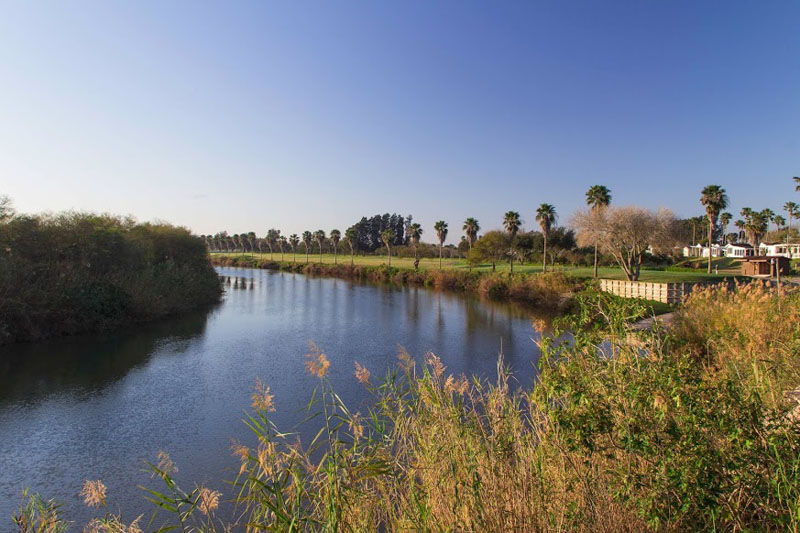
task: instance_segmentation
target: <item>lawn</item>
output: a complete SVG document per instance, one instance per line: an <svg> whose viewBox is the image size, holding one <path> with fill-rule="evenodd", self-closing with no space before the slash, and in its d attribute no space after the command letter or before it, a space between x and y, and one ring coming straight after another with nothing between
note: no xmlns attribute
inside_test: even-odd
<svg viewBox="0 0 800 533"><path fill-rule="evenodd" d="M738 269L726 268L721 267L719 274L708 275L703 269L679 271L668 271L643 268L640 274L640 281L657 282L693 282L709 280L718 280L738 274ZM593 267L583 267L557 264L555 269L576 277L591 278L593 274ZM354 259L355 264L376 266L388 263L386 256L363 255L356 255ZM598 273L600 278L615 279L626 279L621 269L616 267L600 267ZM470 268L465 259L453 259L443 258L441 268L450 269L466 270ZM514 272L536 273L542 271L541 264L514 264ZM414 258L392 257L392 267L412 269L414 266ZM320 262L328 264L334 263L334 254L310 254L309 262ZM439 259L421 258L419 266L421 270L439 269ZM267 260L281 261L281 253L249 254L243 255L250 255ZM341 264L349 264L351 256L340 254L335 260ZM489 262L472 268L479 271L490 271L492 266ZM508 263L497 264L497 272L508 272L509 267ZM304 253L297 253L297 262L303 263L307 260ZM228 256L241 255L234 253L213 252L213 255ZM292 253L286 253L283 257L283 261L292 261Z"/></svg>

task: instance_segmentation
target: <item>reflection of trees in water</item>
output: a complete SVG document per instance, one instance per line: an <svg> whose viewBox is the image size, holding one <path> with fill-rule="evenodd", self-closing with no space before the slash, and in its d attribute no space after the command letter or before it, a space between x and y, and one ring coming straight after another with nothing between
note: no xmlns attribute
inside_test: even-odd
<svg viewBox="0 0 800 533"><path fill-rule="evenodd" d="M146 363L157 349L166 342L170 342L173 353L184 353L192 341L204 334L208 319L216 307L212 307L177 318L97 335L76 336L44 343L22 344L5 346L0 361L0 401L17 398L35 399L40 396L68 392L78 395L101 388L122 378L133 368Z"/></svg>

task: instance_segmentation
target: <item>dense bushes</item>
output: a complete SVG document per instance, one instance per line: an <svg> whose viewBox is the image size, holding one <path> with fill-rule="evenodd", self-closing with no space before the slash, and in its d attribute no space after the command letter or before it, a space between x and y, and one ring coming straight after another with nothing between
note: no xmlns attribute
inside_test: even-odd
<svg viewBox="0 0 800 533"><path fill-rule="evenodd" d="M298 263L267 260L262 260L250 255L239 256L212 256L215 265L279 270L306 274L376 282L388 282L428 286L440 289L480 293L496 299L509 299L521 302L554 309L566 308L572 300L572 296L582 289L582 282L559 272L543 274L516 274L510 277L506 274L460 270L414 270L406 268L389 267L385 265L351 265L347 263L334 264L326 263Z"/></svg>
<svg viewBox="0 0 800 533"><path fill-rule="evenodd" d="M0 343L37 340L53 336L100 330L172 314L217 301L221 291L218 277L209 262L204 243L185 229L163 224L137 224L134 220L106 215L68 213L54 216L13 216L0 222Z"/></svg>

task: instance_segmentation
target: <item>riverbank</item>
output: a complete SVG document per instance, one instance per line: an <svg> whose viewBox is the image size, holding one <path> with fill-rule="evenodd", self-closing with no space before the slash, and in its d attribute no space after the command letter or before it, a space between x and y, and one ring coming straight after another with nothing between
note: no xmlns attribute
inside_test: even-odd
<svg viewBox="0 0 800 533"><path fill-rule="evenodd" d="M220 266L263 269L300 273L313 276L323 276L382 283L390 283L424 286L444 290L481 294L496 300L508 300L558 311L565 311L572 306L575 295L586 289L586 280L568 276L562 272L508 275L495 272L458 270L418 270L378 265L319 263L298 263L265 259L251 255L214 255L210 257L213 265Z"/></svg>

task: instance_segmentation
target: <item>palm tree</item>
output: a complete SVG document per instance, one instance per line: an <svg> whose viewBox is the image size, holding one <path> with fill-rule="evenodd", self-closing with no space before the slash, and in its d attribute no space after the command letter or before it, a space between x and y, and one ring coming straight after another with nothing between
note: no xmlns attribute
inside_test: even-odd
<svg viewBox="0 0 800 533"><path fill-rule="evenodd" d="M793 177L793 179L795 183L795 190L796 192L800 192L800 177Z"/></svg>
<svg viewBox="0 0 800 533"><path fill-rule="evenodd" d="M337 264L338 245L341 239L341 232L337 229L332 229L330 235L330 239L333 245L334 253L334 263Z"/></svg>
<svg viewBox="0 0 800 533"><path fill-rule="evenodd" d="M251 253L254 253L255 249L256 240L256 236L255 232L251 232L253 231L247 233L246 237L248 244L249 244Z"/></svg>
<svg viewBox="0 0 800 533"><path fill-rule="evenodd" d="M746 224L744 220L739 219L734 222L735 227L737 227L738 231L738 239L739 241L743 240L743 235L744 229Z"/></svg>
<svg viewBox="0 0 800 533"><path fill-rule="evenodd" d="M537 210L536 219L540 224L544 238L543 255L543 272L546 272L546 259L547 241L551 227L556 222L557 216L555 208L552 204L542 203Z"/></svg>
<svg viewBox="0 0 800 533"><path fill-rule="evenodd" d="M278 246L281 253L281 260L283 263L284 259L284 247L287 243L287 239L284 235L280 235L277 240Z"/></svg>
<svg viewBox="0 0 800 533"><path fill-rule="evenodd" d="M465 221L462 228L465 233L465 237L467 242L469 251L471 251L474 243L477 238L477 234L480 229L479 223L475 218L469 217ZM471 262L469 266L471 272Z"/></svg>
<svg viewBox="0 0 800 533"><path fill-rule="evenodd" d="M395 233L392 229L386 228L381 233L381 239L385 245L387 249L388 265L390 268L391 264L391 244L395 237Z"/></svg>
<svg viewBox="0 0 800 533"><path fill-rule="evenodd" d="M309 262L309 250L312 243L314 237L310 231L304 231L302 235L302 240L305 246L306 256L306 264L310 263Z"/></svg>
<svg viewBox="0 0 800 533"><path fill-rule="evenodd" d="M418 247L423 231L421 226L417 223L411 223L408 228L408 234L409 240L411 244L414 249L415 259L415 270L418 270L418 260L419 262L418 253Z"/></svg>
<svg viewBox="0 0 800 533"><path fill-rule="evenodd" d="M440 272L442 269L442 264L443 246L447 236L448 230L448 224L444 221L438 221L434 224L434 228L438 237L440 246Z"/></svg>
<svg viewBox="0 0 800 533"><path fill-rule="evenodd" d="M701 204L705 207L709 225L708 234L708 243L709 251L707 273L711 274L712 254L712 245L713 231L720 213L728 204L728 198L724 189L718 185L708 185L702 190L700 200Z"/></svg>
<svg viewBox="0 0 800 533"><path fill-rule="evenodd" d="M344 239L350 247L351 253L351 267L354 263L354 250L358 237L358 231L355 226L351 226L346 230Z"/></svg>
<svg viewBox="0 0 800 533"><path fill-rule="evenodd" d="M778 234L780 233L782 227L786 225L786 220L783 216L779 215L773 216L773 220L776 225Z"/></svg>
<svg viewBox="0 0 800 533"><path fill-rule="evenodd" d="M720 216L720 222L723 228L723 244L726 244L726 241L725 241L727 233L727 228L732 218L731 213L727 212L723 212Z"/></svg>
<svg viewBox="0 0 800 533"><path fill-rule="evenodd" d="M754 248L754 255L758 255L758 246L760 238L766 232L768 225L767 221L763 214L755 212L745 224L745 229L752 238L752 244Z"/></svg>
<svg viewBox="0 0 800 533"><path fill-rule="evenodd" d="M798 204L792 201L785 203L783 209L787 212L788 226L787 235L786 240L788 245L790 236L792 224L792 219L796 217L800 208Z"/></svg>
<svg viewBox="0 0 800 533"><path fill-rule="evenodd" d="M313 235L314 239L317 243L319 247L320 252L319 258L319 262L322 263L323 244L325 240L326 235L324 230L317 230Z"/></svg>
<svg viewBox="0 0 800 533"><path fill-rule="evenodd" d="M510 237L509 244L513 248L509 250L510 270L510 274L513 274L513 252L514 240L521 226L521 219L519 213L514 211L505 212L503 224L504 228Z"/></svg>
<svg viewBox="0 0 800 533"><path fill-rule="evenodd" d="M608 207L612 198L611 193L609 188L603 185L592 185L586 193L586 200L587 204L594 212ZM594 242L594 262L593 277L598 278L598 243Z"/></svg>
<svg viewBox="0 0 800 533"><path fill-rule="evenodd" d="M769 223L774 222L775 214L771 209L767 208L766 208L761 211L761 214L767 222L767 229L768 231Z"/></svg>
<svg viewBox="0 0 800 533"><path fill-rule="evenodd" d="M291 234L288 241L292 251L293 255L293 263L296 263L296 248L299 244L300 240L297 234Z"/></svg>

